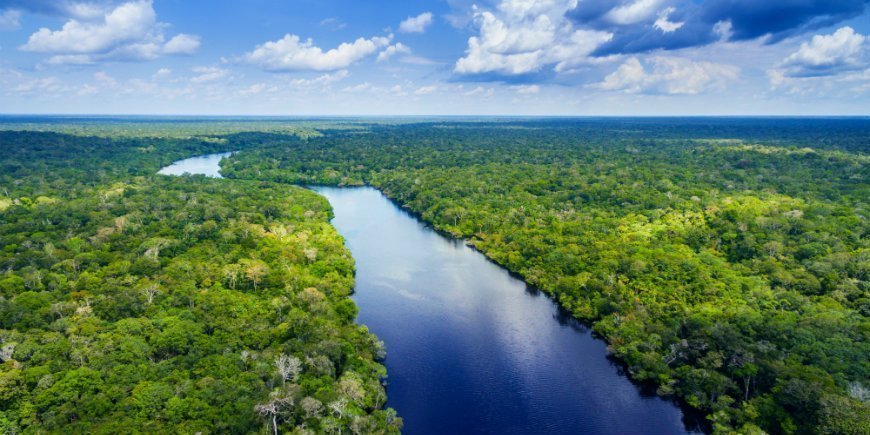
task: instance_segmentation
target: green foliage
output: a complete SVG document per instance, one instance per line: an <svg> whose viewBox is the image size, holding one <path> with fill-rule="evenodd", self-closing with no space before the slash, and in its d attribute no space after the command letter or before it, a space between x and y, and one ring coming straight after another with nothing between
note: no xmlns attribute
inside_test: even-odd
<svg viewBox="0 0 870 435"><path fill-rule="evenodd" d="M332 211L325 199L306 189L266 182L151 175L167 158L137 151L139 140L113 140L44 133L4 133L0 138L13 151L0 158L0 166L17 169L0 174L0 184L14 201L0 213L0 413L0 429L8 433L256 433L277 424L282 433L304 426L315 432L363 427L373 433L398 433L402 421L384 407L382 349L374 335L353 322L357 309L349 297L353 286L354 263L337 232L328 223ZM168 154L215 151L212 142L168 140L148 141L158 150L181 148ZM291 356L299 363L289 378L282 375L277 360ZM262 405L279 402L275 415L262 412ZM22 199L46 196L54 201Z"/></svg>
<svg viewBox="0 0 870 435"><path fill-rule="evenodd" d="M396 433L402 420L384 405L382 346L365 328L353 324L353 262L332 226L327 202L313 193L284 184L374 185L438 229L466 239L484 253L548 293L575 316L591 322L636 379L657 382L661 395L675 395L708 414L714 431L749 433L868 433L870 313L867 200L870 196L867 120L647 119L432 122L286 121L279 120L146 122L135 119L46 122L24 117L5 128L48 131L0 132L0 366L0 429L4 432L100 432L243 433L261 431ZM243 150L222 163L225 180L153 176L159 167L183 156Z"/></svg>
<svg viewBox="0 0 870 435"><path fill-rule="evenodd" d="M259 145L223 163L224 173L233 178L341 185L371 184L442 231L466 239L485 254L548 293L575 316L588 321L608 340L611 351L628 364L633 378L660 383L659 394L677 396L708 414L716 432L849 433L867 427L866 403L847 395L848 384L870 385L868 299L870 270L867 215L870 181L867 120L552 120L496 123L440 123L402 126L373 126L367 134L326 131L324 137L306 140L251 132L228 137L230 143ZM742 138L738 140L713 140L709 137Z"/></svg>

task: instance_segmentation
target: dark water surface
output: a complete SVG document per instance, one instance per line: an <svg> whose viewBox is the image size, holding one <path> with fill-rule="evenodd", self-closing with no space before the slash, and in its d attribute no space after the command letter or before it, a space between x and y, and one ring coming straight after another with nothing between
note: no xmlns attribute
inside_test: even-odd
<svg viewBox="0 0 870 435"><path fill-rule="evenodd" d="M670 402L640 392L606 356L606 346L579 323L562 315L553 302L464 244L443 237L399 208L374 188L347 188L313 187L330 201L335 211L334 225L346 240L357 265L355 300L360 309L358 322L366 325L387 344L388 402L404 418L406 434L451 434L474 433L519 434L547 433L558 434L672 434L688 432L680 409Z"/></svg>
<svg viewBox="0 0 870 435"><path fill-rule="evenodd" d="M587 328L561 313L551 300L460 242L443 237L401 209L373 188L347 188L313 187L330 201L336 214L332 223L345 238L357 266L355 296L360 311L358 322L366 325L387 345L388 402L405 420L405 434L676 434L688 432L681 410L675 404L644 393L619 372L619 367L607 359L604 341L594 339ZM179 161L159 171L167 175L198 174L220 177L218 163L227 153L195 157Z"/></svg>

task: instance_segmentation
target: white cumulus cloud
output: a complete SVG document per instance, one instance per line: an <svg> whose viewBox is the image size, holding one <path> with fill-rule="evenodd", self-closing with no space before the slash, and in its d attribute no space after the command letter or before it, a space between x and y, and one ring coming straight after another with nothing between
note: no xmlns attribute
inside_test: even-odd
<svg viewBox="0 0 870 435"><path fill-rule="evenodd" d="M808 42L802 43L799 49L786 58L781 65L784 75L789 76L801 77L830 75L848 69L856 69L867 65L866 56L868 38L856 32L850 27L846 26L841 28L829 35L816 35Z"/></svg>
<svg viewBox="0 0 870 435"><path fill-rule="evenodd" d="M618 67L616 71L606 76L604 80L595 86L604 90L619 90L631 93L640 92L643 88L648 79L647 72L638 58L632 57Z"/></svg>
<svg viewBox="0 0 870 435"><path fill-rule="evenodd" d="M587 56L600 45L610 40L612 34L601 31L576 28L564 15L578 4L576 0L547 0L536 2L525 0L503 0L494 11L474 9L474 20L479 30L479 35L469 38L466 54L456 62L454 72L461 74L493 73L509 75L517 75L537 72L550 65L555 71L560 72L584 63L593 62Z"/></svg>
<svg viewBox="0 0 870 435"><path fill-rule="evenodd" d="M668 7L663 10L659 13L658 18L654 23L653 26L658 29L665 33L671 33L677 30L682 27L686 23L682 22L673 22L669 20L669 16L676 10L672 7Z"/></svg>
<svg viewBox="0 0 870 435"><path fill-rule="evenodd" d="M93 19L71 18L58 30L41 28L30 36L28 40L20 49L26 51L44 53L53 55L46 63L50 64L69 63L87 64L105 60L151 60L166 54L191 54L200 44L197 36L183 34L177 35L165 43L163 29L167 26L158 22L151 0L141 0L121 4ZM98 12L85 8L76 12L76 16L90 16Z"/></svg>
<svg viewBox="0 0 870 435"><path fill-rule="evenodd" d="M326 51L315 45L312 39L302 40L297 35L287 34L282 39L275 41L270 41L258 46L251 52L246 54L244 58L247 62L257 65L269 71L301 71L305 70L322 71L329 71L343 69L375 53L380 49L389 45L392 36L383 37L361 38L349 43L342 43L337 47Z"/></svg>
<svg viewBox="0 0 870 435"><path fill-rule="evenodd" d="M107 14L102 22L85 22L74 19L69 21L59 30L53 31L47 28L43 28L31 35L28 41L21 49L28 51L51 53L96 53L108 51L123 43L129 43L144 40L156 24L156 16L150 1L125 3Z"/></svg>
<svg viewBox="0 0 870 435"><path fill-rule="evenodd" d="M399 27L399 31L405 33L423 33L429 25L431 25L433 21L433 14L430 12L425 12L415 17L409 17L401 22Z"/></svg>
<svg viewBox="0 0 870 435"><path fill-rule="evenodd" d="M198 36L185 34L180 34L175 36L166 43L163 49L164 53L169 54L192 54L200 47L200 39Z"/></svg>
<svg viewBox="0 0 870 435"><path fill-rule="evenodd" d="M409 54L411 51L411 49L405 45L401 43L397 43L387 47L382 51L378 54L377 61L379 62L387 60L396 54L402 53L403 54Z"/></svg>
<svg viewBox="0 0 870 435"><path fill-rule="evenodd" d="M646 20L655 14L659 7L663 2L663 0L639 0L613 9L606 14L606 18L614 24L627 25L634 24Z"/></svg>
<svg viewBox="0 0 870 435"><path fill-rule="evenodd" d="M627 60L612 73L606 76L603 81L591 86L597 89L630 93L642 93L680 95L695 95L711 89L724 87L727 83L736 79L739 74L739 70L736 66L709 62L697 62L682 58L657 56L647 60L648 67L644 66L638 58L632 57Z"/></svg>

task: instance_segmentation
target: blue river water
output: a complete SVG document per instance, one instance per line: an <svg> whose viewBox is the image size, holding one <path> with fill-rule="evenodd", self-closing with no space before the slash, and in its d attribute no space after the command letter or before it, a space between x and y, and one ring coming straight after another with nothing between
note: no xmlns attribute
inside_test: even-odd
<svg viewBox="0 0 870 435"><path fill-rule="evenodd" d="M588 328L561 312L552 301L460 241L445 238L391 202L377 190L369 187L355 188L312 187L330 201L336 215L332 223L343 236L357 264L354 300L360 308L358 322L367 326L387 345L388 405L396 409L405 422L405 434L675 434L695 432L697 425L674 403L645 392L622 373L620 366L607 358L606 343L594 337ZM207 156L213 167L203 170L201 157L188 166L183 160L172 165L173 173L202 173L219 176L217 165L221 157Z"/></svg>
<svg viewBox="0 0 870 435"><path fill-rule="evenodd" d="M193 157L177 161L161 169L158 173L164 175L174 175L178 176L186 174L197 175L204 175L215 178L222 178L219 171L220 170L219 163L225 157L231 156L233 152L213 154Z"/></svg>
<svg viewBox="0 0 870 435"><path fill-rule="evenodd" d="M387 346L388 402L405 420L405 434L449 434L472 433L515 434L547 433L552 434L674 434L688 432L681 410L671 402L641 392L607 357L606 345L581 324L563 314L552 301L460 241L445 238L392 203L376 189L315 187L333 205L335 217L332 223L344 237L357 265L355 300L360 309L358 320L383 340Z"/></svg>

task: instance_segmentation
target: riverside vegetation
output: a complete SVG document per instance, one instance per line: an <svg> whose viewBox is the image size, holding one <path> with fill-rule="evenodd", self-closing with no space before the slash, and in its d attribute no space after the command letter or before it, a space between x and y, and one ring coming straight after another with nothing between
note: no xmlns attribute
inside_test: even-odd
<svg viewBox="0 0 870 435"><path fill-rule="evenodd" d="M0 188L0 433L352 433L399 433L402 420L384 406L383 345L363 327L353 323L357 308L348 297L353 287L354 263L337 232L328 223L332 211L325 199L305 189L267 182L153 175L161 166L183 156L235 150L221 138L165 135L160 138L113 137L1 131Z"/></svg>
<svg viewBox="0 0 870 435"><path fill-rule="evenodd" d="M65 132L0 132L0 329L0 424L5 432L377 432L398 433L402 421L384 406L382 347L366 329L352 324L356 308L347 297L353 284L353 262L328 220L331 209L322 197L287 184L372 185L441 230L462 238L549 294L574 316L590 322L635 379L656 384L660 395L677 397L707 414L714 432L870 433L870 370L867 215L870 124L864 119L698 119L520 120L418 123L310 122L291 128L264 121L257 126L141 123L52 126L50 122L24 119L11 128ZM158 168L182 156L242 150L223 163L224 180L154 176Z"/></svg>
<svg viewBox="0 0 870 435"><path fill-rule="evenodd" d="M870 433L868 317L870 313L867 201L870 196L870 123L863 119L618 120L614 119L374 125L365 131L323 130L323 136L304 139L277 134L247 133L227 137L230 142L253 148L224 163L223 174L234 178L304 184L356 185L371 184L442 231L467 239L485 254L553 296L568 311L592 324L636 380L658 384L658 394L677 397L707 414L716 433Z"/></svg>

